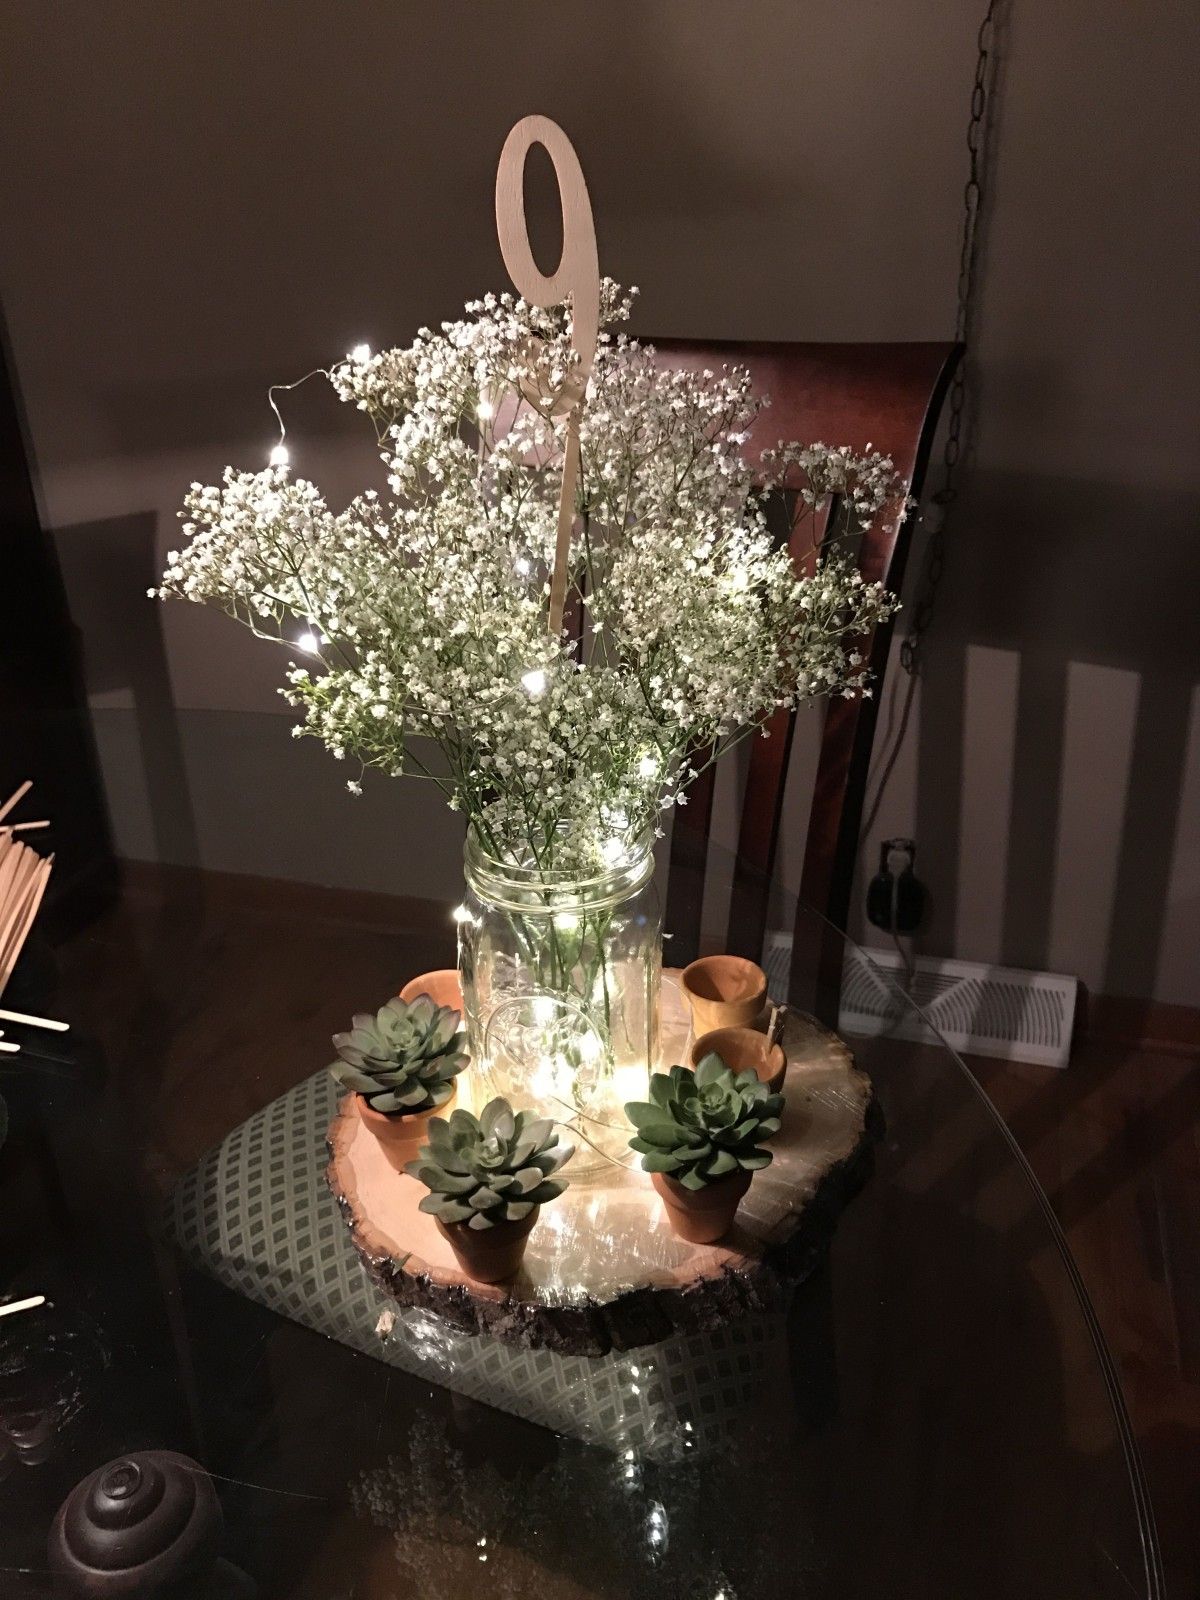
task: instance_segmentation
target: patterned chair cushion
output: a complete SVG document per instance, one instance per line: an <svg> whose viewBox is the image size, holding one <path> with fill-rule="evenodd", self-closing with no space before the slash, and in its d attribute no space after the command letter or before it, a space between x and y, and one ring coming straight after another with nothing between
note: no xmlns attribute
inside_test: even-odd
<svg viewBox="0 0 1200 1600"><path fill-rule="evenodd" d="M181 1181L167 1205L167 1233L191 1263L259 1304L367 1355L548 1427L613 1448L666 1457L726 1435L756 1398L770 1392L778 1405L784 1368L782 1316L743 1318L712 1334L684 1334L647 1348L593 1359L513 1347L487 1335L461 1333L424 1310L401 1309L374 1286L365 1274L325 1177L327 1133L339 1092L327 1071L320 1071L239 1125Z"/></svg>

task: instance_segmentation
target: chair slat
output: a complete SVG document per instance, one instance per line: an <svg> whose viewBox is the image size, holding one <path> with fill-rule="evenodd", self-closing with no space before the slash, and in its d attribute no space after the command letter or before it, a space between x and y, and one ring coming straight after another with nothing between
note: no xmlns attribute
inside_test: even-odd
<svg viewBox="0 0 1200 1600"><path fill-rule="evenodd" d="M750 460L781 440L819 441L889 454L910 493L918 494L938 417L961 347L944 343L862 344L768 344L664 340L655 342L664 367L718 368L727 363L749 367L756 391L772 399L755 420L744 448ZM801 879L801 898L843 929L847 919L878 701L891 638L891 624L877 628L868 653L874 677L874 698L831 701L826 711ZM769 739L753 741L738 841L727 949L757 959L762 951L795 718L781 712L772 719ZM696 792L674 823L667 911L673 962L697 944L712 801L711 769L703 798ZM912 534L911 517L875 529L861 542L860 563L864 577L899 590ZM818 962L798 935L794 949L793 984L815 992L791 997L828 1012L841 963L827 952ZM799 569L811 559L811 536L806 526L791 551Z"/></svg>

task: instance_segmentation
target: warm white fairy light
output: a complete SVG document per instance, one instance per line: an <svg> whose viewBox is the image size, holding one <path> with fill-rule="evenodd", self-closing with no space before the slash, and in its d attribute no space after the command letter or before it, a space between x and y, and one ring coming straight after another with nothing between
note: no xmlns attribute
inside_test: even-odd
<svg viewBox="0 0 1200 1600"><path fill-rule="evenodd" d="M755 463L742 446L762 406L744 369L663 372L650 351L613 333L591 376L580 469L595 511L588 540L605 555L586 596L590 626L583 646L547 645L543 579L550 553L566 418L509 405L528 339L541 340L538 367L557 372L571 361L572 325L522 301L489 296L435 334L424 330L410 348L372 353L359 344L325 376L339 396L367 413L386 455L389 494L370 491L339 510L326 503L315 483L291 475L280 401L307 378L268 390L278 443L265 470L225 473L218 484L194 485L183 506L185 547L170 556L158 595L215 603L256 626L284 615L320 615L337 661L292 663L285 693L336 757L354 756L391 774L405 769L410 739L428 737L441 745L451 774L436 776L453 807L486 824L500 852L524 860L536 842L544 868L589 873L603 865L599 848L625 814L629 836L653 828L696 776L689 750L730 747L739 733L814 696L862 690L868 669L852 643L890 612L893 603L838 550L843 520L863 527L903 498L887 458L826 446L786 445ZM802 578L766 528L763 493L785 477L802 481L798 517L836 509L835 551ZM609 330L629 319L633 297L605 280L600 319ZM464 396L471 422L478 407L479 470L462 471ZM521 527L515 546L497 550L497 528ZM682 635L663 618L687 614Z"/></svg>
<svg viewBox="0 0 1200 1600"><path fill-rule="evenodd" d="M460 904L454 908L452 915L453 920L459 925L471 923L475 920L472 913L464 904Z"/></svg>
<svg viewBox="0 0 1200 1600"><path fill-rule="evenodd" d="M530 1075L529 1084L534 1095L545 1100L555 1095L559 1088L558 1060L541 1056Z"/></svg>
<svg viewBox="0 0 1200 1600"><path fill-rule="evenodd" d="M601 808L601 820L607 835L625 835L630 827L630 818L627 811L619 807L606 805ZM602 852L604 846L600 845Z"/></svg>
<svg viewBox="0 0 1200 1600"><path fill-rule="evenodd" d="M665 1508L661 1503L655 1502L650 1509L647 1520L647 1542L654 1549L661 1549L667 1543L668 1519Z"/></svg>
<svg viewBox="0 0 1200 1600"><path fill-rule="evenodd" d="M610 837L601 845L600 852L605 864L615 868L627 860L628 856L628 849L625 841L618 837Z"/></svg>
<svg viewBox="0 0 1200 1600"><path fill-rule="evenodd" d="M367 362L371 359L371 347L365 343L360 343L353 348L349 353L349 358L353 361L360 364Z"/></svg>
<svg viewBox="0 0 1200 1600"><path fill-rule="evenodd" d="M577 914L565 911L556 913L553 918L554 927L560 931L569 932L579 928L579 918Z"/></svg>
<svg viewBox="0 0 1200 1600"><path fill-rule="evenodd" d="M580 1059L585 1062L591 1062L599 1059L603 1051L603 1042L594 1030L589 1030L578 1040L577 1051Z"/></svg>
<svg viewBox="0 0 1200 1600"><path fill-rule="evenodd" d="M305 653L314 654L319 653L320 645L320 640L314 631L306 631L296 638L296 647Z"/></svg>

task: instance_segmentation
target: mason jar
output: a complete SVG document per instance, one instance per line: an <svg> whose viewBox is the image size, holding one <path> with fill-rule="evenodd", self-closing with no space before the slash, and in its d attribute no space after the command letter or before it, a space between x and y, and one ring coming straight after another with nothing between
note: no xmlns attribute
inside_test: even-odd
<svg viewBox="0 0 1200 1600"><path fill-rule="evenodd" d="M657 1067L662 932L651 836L608 846L605 865L587 878L495 857L471 828L465 848L466 897L459 913L459 962L469 1047L478 1087L569 1126L580 1146L572 1168L577 1174L604 1159L627 1160L628 1123L622 1108L626 1101L646 1099L649 1073Z"/></svg>

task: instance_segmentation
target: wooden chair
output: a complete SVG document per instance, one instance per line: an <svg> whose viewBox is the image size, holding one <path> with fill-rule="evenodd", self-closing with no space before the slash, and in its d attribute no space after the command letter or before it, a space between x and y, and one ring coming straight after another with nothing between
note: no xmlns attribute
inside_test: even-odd
<svg viewBox="0 0 1200 1600"><path fill-rule="evenodd" d="M757 392L769 395L772 403L759 415L745 448L752 459L780 439L874 448L889 455L913 496L919 495L939 415L962 347L940 343L827 344L703 343L667 339L655 342L664 365L719 369L724 362L748 366ZM831 700L826 709L800 885L801 904L813 907L841 931L846 927L878 705L893 630L890 623L877 628L868 654L874 678L874 697ZM761 959L795 716L781 711L770 721L770 738L752 740L732 888L726 950ZM673 967L695 958L698 944L714 795L714 771L711 767L690 790L688 806L675 814L665 912ZM812 949L813 919L802 909L797 912L790 999L835 1020L842 944L836 938L823 940L820 953ZM864 577L899 592L912 536L911 517L894 526L876 529L862 543L860 562ZM792 546L798 563L806 552Z"/></svg>

